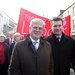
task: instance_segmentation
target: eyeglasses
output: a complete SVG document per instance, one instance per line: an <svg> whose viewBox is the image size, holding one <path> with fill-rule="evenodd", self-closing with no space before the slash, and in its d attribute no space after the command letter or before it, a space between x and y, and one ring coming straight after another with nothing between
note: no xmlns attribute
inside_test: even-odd
<svg viewBox="0 0 75 75"><path fill-rule="evenodd" d="M39 27L34 26L33 29L38 30L43 30L45 28Z"/></svg>

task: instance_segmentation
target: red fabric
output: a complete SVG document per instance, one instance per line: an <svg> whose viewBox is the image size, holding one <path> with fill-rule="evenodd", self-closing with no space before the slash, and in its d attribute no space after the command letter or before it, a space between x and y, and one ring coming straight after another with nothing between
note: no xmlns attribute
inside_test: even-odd
<svg viewBox="0 0 75 75"><path fill-rule="evenodd" d="M45 17L37 15L29 11L22 8L21 9L18 23L17 32L19 32L21 35L23 40L25 34L29 34L29 25L30 21L34 18L40 18L44 20L46 24L45 26L44 35L46 37L50 35L52 31L51 26L51 22L50 24L51 20ZM66 35L70 36L70 15L67 16L63 18L64 24L63 23L64 26L64 30L63 30Z"/></svg>
<svg viewBox="0 0 75 75"><path fill-rule="evenodd" d="M66 35L70 36L71 35L70 30L71 32L70 27L71 29L70 22L70 15L69 15L63 18L63 26L64 30L63 30Z"/></svg>
<svg viewBox="0 0 75 75"><path fill-rule="evenodd" d="M4 50L4 46L3 43L0 43L0 60L1 64L4 64L5 62Z"/></svg>
<svg viewBox="0 0 75 75"><path fill-rule="evenodd" d="M29 11L22 8L21 9L18 23L17 32L18 32L22 35L27 34L29 34L29 25L30 21L34 18L40 18L44 20L46 24L45 26L44 35L45 36L49 36L51 32L50 19L47 18L42 16L37 15ZM23 38L23 37L22 36L22 38Z"/></svg>

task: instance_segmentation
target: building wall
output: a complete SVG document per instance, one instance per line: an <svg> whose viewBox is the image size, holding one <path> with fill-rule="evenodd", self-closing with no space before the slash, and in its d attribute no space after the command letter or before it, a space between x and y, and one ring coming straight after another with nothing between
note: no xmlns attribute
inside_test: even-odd
<svg viewBox="0 0 75 75"><path fill-rule="evenodd" d="M67 16L70 15L71 19L71 35L75 40L75 2L65 10L60 16L62 16L62 18Z"/></svg>
<svg viewBox="0 0 75 75"><path fill-rule="evenodd" d="M8 16L5 12L1 11L0 12L0 33L2 33L3 32L6 36L7 32L11 31L15 31L13 32L17 31L15 29L17 25L13 19Z"/></svg>
<svg viewBox="0 0 75 75"><path fill-rule="evenodd" d="M72 36L75 35L75 3L74 3L70 6L63 12L62 17L66 17L66 16L70 15L71 19L71 34Z"/></svg>
<svg viewBox="0 0 75 75"><path fill-rule="evenodd" d="M3 17L0 13L0 34L2 32L3 28Z"/></svg>
<svg viewBox="0 0 75 75"><path fill-rule="evenodd" d="M63 17L70 15L71 17L71 35L75 35L75 3L74 3L69 7L67 8L63 14Z"/></svg>

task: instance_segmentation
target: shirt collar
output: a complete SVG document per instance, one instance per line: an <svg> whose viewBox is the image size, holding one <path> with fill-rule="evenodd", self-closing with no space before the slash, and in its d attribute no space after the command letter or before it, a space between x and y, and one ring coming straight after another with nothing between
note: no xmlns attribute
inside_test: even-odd
<svg viewBox="0 0 75 75"><path fill-rule="evenodd" d="M57 36L55 37L57 38L61 38L62 34Z"/></svg>
<svg viewBox="0 0 75 75"><path fill-rule="evenodd" d="M30 36L31 41L33 42L37 41L39 44L40 39L36 40L35 40Z"/></svg>

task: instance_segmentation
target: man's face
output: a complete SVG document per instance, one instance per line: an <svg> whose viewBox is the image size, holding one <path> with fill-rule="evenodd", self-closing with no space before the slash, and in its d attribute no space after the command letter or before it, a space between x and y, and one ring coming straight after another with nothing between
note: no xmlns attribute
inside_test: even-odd
<svg viewBox="0 0 75 75"><path fill-rule="evenodd" d="M63 26L62 21L53 21L52 24L52 31L55 35L59 35L62 34L63 28Z"/></svg>
<svg viewBox="0 0 75 75"><path fill-rule="evenodd" d="M32 38L36 40L40 38L41 37L43 33L44 27L43 25L37 25L35 24L31 26L30 29L30 34Z"/></svg>
<svg viewBox="0 0 75 75"><path fill-rule="evenodd" d="M19 36L17 36L13 39L17 42L19 42L21 39L21 37Z"/></svg>

